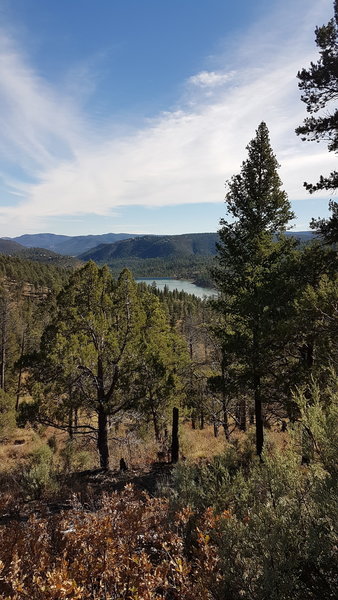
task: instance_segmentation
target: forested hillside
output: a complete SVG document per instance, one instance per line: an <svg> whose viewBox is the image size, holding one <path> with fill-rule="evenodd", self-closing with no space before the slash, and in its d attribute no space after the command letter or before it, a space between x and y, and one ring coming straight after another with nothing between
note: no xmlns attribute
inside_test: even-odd
<svg viewBox="0 0 338 600"><path fill-rule="evenodd" d="M9 240L0 238L0 250L1 254L9 255L13 254L17 254L19 252L24 249L20 244L12 240Z"/></svg>
<svg viewBox="0 0 338 600"><path fill-rule="evenodd" d="M43 233L39 234L26 234L13 238L13 240L28 248L35 247L43 248L54 251L63 255L76 256L102 243L110 243L131 237L135 237L135 234L121 233L118 234L112 233L97 235L71 236L51 234L52 233Z"/></svg>
<svg viewBox="0 0 338 600"><path fill-rule="evenodd" d="M103 244L79 256L84 261L93 260L98 264L108 264L115 277L124 268L130 269L136 278L146 277L155 278L167 277L191 280L199 286L214 288L214 283L212 272L217 251L216 244L219 239L218 234L210 233L203 234L186 234L178 236L141 236L137 238L111 244ZM315 238L312 232L286 232L287 236L299 241L301 245L309 243Z"/></svg>
<svg viewBox="0 0 338 600"><path fill-rule="evenodd" d="M113 259L132 258L164 258L183 257L189 255L196 255L203 256L214 255L216 251L216 242L218 237L216 233L205 233L201 234L189 234L165 236L142 236L137 238L125 240L111 244L103 244L79 256L84 260L92 259L101 262L103 261L108 262Z"/></svg>
<svg viewBox="0 0 338 600"><path fill-rule="evenodd" d="M295 216L279 175L279 164L271 145L268 127L263 120L249 142L241 168L226 183L225 211L217 234L141 237L98 248L102 261L115 261L116 272L91 260L75 269L65 269L0 254L0 594L4 600L77 600L332 600L337 597L338 413L338 300L337 205L331 201L331 217L312 224L318 235L305 244L286 232ZM315 32L321 59L297 74L311 115L297 131L316 140L326 128L330 150L337 151L337 109L329 119L326 104L338 98L338 0L334 1L334 18ZM207 271L217 237L218 242L210 274L219 295L210 300L137 283L124 261L144 261L156 270L165 256L173 268ZM336 189L335 172L306 187Z"/></svg>
<svg viewBox="0 0 338 600"><path fill-rule="evenodd" d="M81 265L81 260L69 256L65 256L43 248L35 247L31 247L27 248L20 244L11 240L3 239L0 238L0 254L10 256L16 256L28 260L51 264L63 268L74 268Z"/></svg>
<svg viewBox="0 0 338 600"><path fill-rule="evenodd" d="M117 260L142 259L183 259L189 257L202 257L215 256L217 252L216 244L219 240L217 233L200 233L196 234L189 234L161 236L142 236L132 239L124 240L110 244L102 244L80 255L79 258L83 260L93 260L101 264L113 264ZM303 242L307 242L313 240L313 233L309 232L288 232L288 234Z"/></svg>
<svg viewBox="0 0 338 600"><path fill-rule="evenodd" d="M6 282L14 282L18 285L28 283L37 287L47 287L51 290L59 290L65 283L72 272L72 268L55 266L53 263L44 264L44 262L27 260L21 256L11 256L0 254L0 281L2 285L6 285ZM80 265L77 261L76 266Z"/></svg>

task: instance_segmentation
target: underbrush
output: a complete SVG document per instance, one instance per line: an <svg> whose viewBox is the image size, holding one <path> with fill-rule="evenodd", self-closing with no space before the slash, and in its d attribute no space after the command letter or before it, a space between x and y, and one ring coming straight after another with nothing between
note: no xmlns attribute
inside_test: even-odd
<svg viewBox="0 0 338 600"><path fill-rule="evenodd" d="M3 598L44 600L65 598L80 599L134 599L177 598L196 599L211 598L204 583L205 565L201 563L197 544L195 559L189 561L185 555L184 531L187 518L184 513L177 515L169 524L168 519L168 503L165 499L153 498L134 490L129 485L122 493L103 498L100 508L94 514L76 506L66 514L42 519L33 517L26 523L13 523L0 529L1 591Z"/></svg>
<svg viewBox="0 0 338 600"><path fill-rule="evenodd" d="M23 429L13 429L6 442L0 445L0 508L3 513L9 510L13 511L18 505L32 501L48 501L67 498L73 492L65 485L65 481L70 473L89 468L93 468L96 458L93 453L83 448L82 444L75 441L66 440L64 436L51 435L50 431L42 428L38 431L28 428Z"/></svg>
<svg viewBox="0 0 338 600"><path fill-rule="evenodd" d="M337 538L335 531L337 504L337 477L318 463L302 467L299 453L290 447L284 456L272 449L264 457L264 464L248 456L248 448L241 453L231 450L209 461L178 466L167 497L152 497L127 485L122 492L104 495L91 506L78 504L74 497L72 507L62 514L31 516L27 522L13 520L0 528L1 598L45 600L59 600L63 598L101 600L157 600L161 599L214 600L268 600L332 600L335 596L337 576L336 561Z"/></svg>
<svg viewBox="0 0 338 600"><path fill-rule="evenodd" d="M338 490L336 451L338 439L336 394L325 404L319 389L313 386L310 401L301 390L295 398L299 408L300 420L282 440L272 434L266 443L261 462L255 455L252 434L238 436L221 454L187 459L168 471L169 479L158 488L158 497L153 497L128 484L122 491L104 494L101 489L108 480L98 479L99 485L86 495L83 490L65 486L59 474L82 464L81 447L61 443L49 436L31 451L22 473L23 501L35 498L30 510L11 512L0 525L0 598L7 599L60 600L64 598L90 600L319 600L332 600L336 597L338 536L336 531ZM54 513L48 498L68 497L67 511ZM61 482L64 489L54 490L53 485Z"/></svg>

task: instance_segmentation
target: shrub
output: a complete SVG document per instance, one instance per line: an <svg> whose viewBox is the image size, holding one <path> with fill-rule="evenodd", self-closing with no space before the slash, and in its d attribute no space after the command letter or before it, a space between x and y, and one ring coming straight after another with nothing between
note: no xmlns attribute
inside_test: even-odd
<svg viewBox="0 0 338 600"><path fill-rule="evenodd" d="M75 440L68 440L63 448L60 453L61 463L61 467L63 472L67 473L75 471L79 471L87 469L91 466L92 462L92 457L89 451L79 449L79 448Z"/></svg>
<svg viewBox="0 0 338 600"><path fill-rule="evenodd" d="M46 444L40 446L32 452L27 467L26 465L21 474L21 485L24 495L29 499L41 499L41 497L57 490L56 470L53 461L53 450Z"/></svg>
<svg viewBox="0 0 338 600"><path fill-rule="evenodd" d="M310 394L298 391L295 397L302 418L295 428L289 447L282 453L272 447L263 454L263 464L253 459L246 465L230 451L208 463L178 467L174 476L175 490L171 502L175 510L189 504L191 512L188 547L197 542L205 560L212 555L217 565L218 577L209 579L208 588L215 598L268 600L328 600L334 598L337 580L336 551L338 540L336 532L338 497L337 467L334 457L338 437L336 396L332 393L330 402L322 401L326 394L314 386ZM305 437L311 459L310 464L302 464Z"/></svg>
<svg viewBox="0 0 338 600"><path fill-rule="evenodd" d="M162 599L209 600L213 599L203 583L203 575L208 565L194 569L185 556L182 535L184 517L178 516L173 523L168 523L167 502L162 499L149 497L127 486L123 492L104 498L101 508L95 513L86 511L80 507L65 514L47 518L31 518L27 524L13 523L0 529L0 591L6 598L44 600L58 600L65 598L95 600L107 599L114 600L158 600Z"/></svg>

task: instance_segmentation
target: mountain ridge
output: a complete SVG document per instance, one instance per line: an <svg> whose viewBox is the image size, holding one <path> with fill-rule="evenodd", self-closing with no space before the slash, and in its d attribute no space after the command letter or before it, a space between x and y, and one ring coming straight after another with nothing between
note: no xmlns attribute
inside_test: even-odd
<svg viewBox="0 0 338 600"><path fill-rule="evenodd" d="M208 256L214 255L216 251L216 244L218 237L218 233L196 233L194 234L166 235L159 236L151 235L140 236L136 238L126 239L110 244L102 244L78 256L82 260L107 261L132 257L145 259L154 258L162 258L187 256L191 255Z"/></svg>
<svg viewBox="0 0 338 600"><path fill-rule="evenodd" d="M218 240L218 233L210 232L212 233L201 233L170 235L147 235L123 240L108 244L102 244L79 255L78 258L82 260L93 260L99 262L110 262L116 260L135 258L139 259L168 258L178 258L192 256L214 256L217 252L216 244ZM285 232L289 235L299 238L301 242L306 242L314 238L313 232L304 232Z"/></svg>
<svg viewBox="0 0 338 600"><path fill-rule="evenodd" d="M47 263L66 268L71 267L77 267L82 263L79 259L69 256L60 254L48 249L37 247L26 247L11 239L0 238L0 254L7 256L21 258L37 262Z"/></svg>
<svg viewBox="0 0 338 600"><path fill-rule="evenodd" d="M111 243L132 237L136 237L138 234L120 233L109 233L96 235L92 234L77 236L69 236L60 234L46 233L39 233L37 234L25 234L11 238L10 239L26 247L38 247L53 251L63 255L72 256L77 256L98 245L103 242L107 243Z"/></svg>
<svg viewBox="0 0 338 600"><path fill-rule="evenodd" d="M91 234L84 236L69 236L49 233L31 234L26 234L12 238L1 238L0 242L7 244L4 254L14 254L23 248L34 250L36 254L38 249L53 252L63 256L74 256L81 260L94 260L100 262L110 262L116 259L118 260L130 258L146 259L151 258L169 258L195 256L212 256L216 254L216 243L219 235L215 232L206 232L204 233L189 233L173 235L163 235L149 234L145 235L122 233L115 234L111 233L96 235ZM314 238L314 234L310 231L295 232L289 231L285 234L297 237L304 243ZM12 243L12 251L7 250ZM20 244L19 248L14 244Z"/></svg>

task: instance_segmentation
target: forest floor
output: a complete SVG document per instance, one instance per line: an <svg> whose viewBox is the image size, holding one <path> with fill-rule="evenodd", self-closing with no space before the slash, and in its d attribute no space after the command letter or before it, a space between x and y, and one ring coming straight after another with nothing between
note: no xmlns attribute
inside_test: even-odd
<svg viewBox="0 0 338 600"><path fill-rule="evenodd" d="M42 428L38 431L30 428L18 429L14 430L11 436L0 444L0 526L12 521L26 521L33 513L41 517L41 509L46 515L71 509L78 504L90 511L95 510L103 495L122 491L124 487L130 485L152 496L161 495L170 484L173 467L166 455L161 461L157 454L158 448L153 439L151 430L140 438L134 434L130 437L122 426L111 445L111 469L107 471L97 468L98 459L95 443L88 440L74 440L75 445L70 456L65 453L69 441L65 433L56 432L50 428ZM202 429L192 429L190 422L181 422L180 435L181 460L192 462L211 459L215 455L220 454L225 450L226 442L220 430L218 437L214 438L212 426L207 426ZM123 456L126 464L126 470L120 470L120 461Z"/></svg>
<svg viewBox="0 0 338 600"><path fill-rule="evenodd" d="M127 486L131 486L152 496L158 495L161 486L169 486L173 465L169 463L159 462L151 465L146 469L137 468L124 471L105 471L101 469L93 469L81 472L76 472L69 475L63 480L64 486L54 497L46 498L43 503L38 499L32 499L12 504L7 504L0 509L0 526L15 521L25 522L34 514L39 517L74 509L79 505L88 511L95 511L103 495L121 491Z"/></svg>

